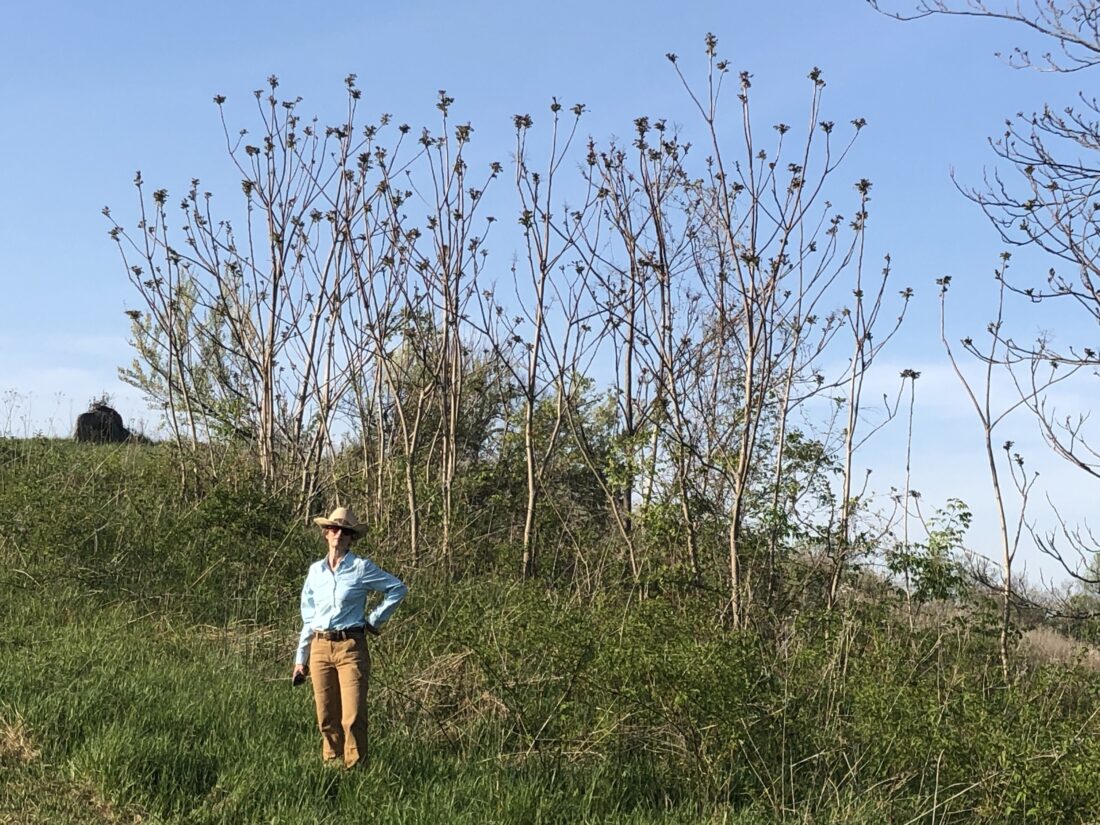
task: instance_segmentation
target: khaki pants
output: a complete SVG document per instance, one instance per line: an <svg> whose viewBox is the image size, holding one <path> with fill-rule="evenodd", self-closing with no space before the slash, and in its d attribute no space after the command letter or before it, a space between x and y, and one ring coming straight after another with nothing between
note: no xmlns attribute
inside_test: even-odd
<svg viewBox="0 0 1100 825"><path fill-rule="evenodd" d="M367 761L368 719L366 703L370 671L370 659L366 639L360 635L341 641L329 641L319 638L313 639L309 661L319 728L322 735L322 755L325 760L341 759L348 768Z"/></svg>

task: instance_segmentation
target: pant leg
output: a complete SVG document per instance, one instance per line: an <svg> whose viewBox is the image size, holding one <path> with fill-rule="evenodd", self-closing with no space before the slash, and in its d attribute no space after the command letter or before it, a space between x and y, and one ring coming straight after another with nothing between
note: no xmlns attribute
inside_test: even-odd
<svg viewBox="0 0 1100 825"><path fill-rule="evenodd" d="M320 639L316 639L312 642L309 664L315 702L318 726L322 736L322 755L324 760L343 759L345 754L345 739L342 721L341 690L334 647L338 644Z"/></svg>
<svg viewBox="0 0 1100 825"><path fill-rule="evenodd" d="M367 697L370 672L370 658L366 638L354 637L343 642L334 644L334 653L339 681L340 701L342 710L341 719L344 746L343 751L344 765L349 768L359 764L365 766L367 761L368 725Z"/></svg>

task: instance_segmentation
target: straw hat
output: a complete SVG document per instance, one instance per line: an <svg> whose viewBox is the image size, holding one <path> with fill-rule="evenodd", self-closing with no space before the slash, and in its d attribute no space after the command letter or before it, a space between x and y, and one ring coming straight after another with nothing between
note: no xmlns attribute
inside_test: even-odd
<svg viewBox="0 0 1100 825"><path fill-rule="evenodd" d="M314 523L322 527L339 527L350 531L357 537L362 533L363 527L356 517L353 511L349 508L341 507L337 507L326 517L318 516L313 519Z"/></svg>

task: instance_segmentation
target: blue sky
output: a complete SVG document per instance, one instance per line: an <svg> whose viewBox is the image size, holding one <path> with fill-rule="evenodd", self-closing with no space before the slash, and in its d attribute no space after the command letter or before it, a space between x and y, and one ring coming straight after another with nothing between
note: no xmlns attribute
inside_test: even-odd
<svg viewBox="0 0 1100 825"><path fill-rule="evenodd" d="M995 160L986 143L1016 111L1069 102L1085 78L1012 70L993 54L1029 42L1023 29L960 19L932 19L904 24L877 15L861 0L683 2L431 3L330 2L313 6L278 2L98 3L45 1L7 5L0 40L0 167L4 184L0 210L0 429L19 434L43 430L63 435L91 397L108 391L127 420L152 419L136 392L118 382L115 368L130 361L124 309L137 305L100 211L108 204L123 224L137 220L132 175L139 168L148 183L180 194L193 176L228 202L239 186L225 155L213 94L225 94L230 118L248 119L252 91L276 73L286 94L305 98L300 111L338 118L346 74L357 73L367 117L390 111L400 122L434 125L436 92L443 88L456 98L455 119L473 122L478 149L507 162L513 113L531 112L537 123L552 97L588 105L583 130L601 140L629 134L639 114L692 122L688 101L664 54L676 51L687 75L703 79L702 37L713 31L733 68L754 73L753 103L760 127L804 119L810 67L821 66L828 83L823 114L840 124L861 116L869 123L840 177L874 181L869 246L871 261L891 253L897 285L916 289L909 324L882 366L884 388L906 367L919 370L916 487L940 500L957 495L976 508L975 542L987 546L991 523L978 435L938 346L935 278L953 275L953 337L980 333L991 313L992 271L1003 246L979 211L957 193L949 173L974 184ZM1028 421L1019 418L1003 436L1030 447L1048 485L1073 513L1086 513L1090 498L1078 475L1047 458ZM879 489L901 485L896 438L873 453ZM1024 332L1061 322L1019 310L1016 321ZM1046 270L1042 259L1020 253L1015 271Z"/></svg>

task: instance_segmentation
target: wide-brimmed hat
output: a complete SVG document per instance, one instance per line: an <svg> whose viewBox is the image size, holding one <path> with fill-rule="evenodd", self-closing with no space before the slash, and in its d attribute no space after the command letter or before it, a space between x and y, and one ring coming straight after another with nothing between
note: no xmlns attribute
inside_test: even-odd
<svg viewBox="0 0 1100 825"><path fill-rule="evenodd" d="M337 507L330 513L328 517L318 516L313 519L314 523L322 527L339 527L350 531L357 537L362 533L363 527L356 517L354 513L350 508L342 507Z"/></svg>

